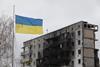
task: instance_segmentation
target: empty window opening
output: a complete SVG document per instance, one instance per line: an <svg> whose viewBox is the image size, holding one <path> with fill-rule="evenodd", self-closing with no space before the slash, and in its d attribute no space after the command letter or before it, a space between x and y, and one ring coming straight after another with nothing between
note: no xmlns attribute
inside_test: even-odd
<svg viewBox="0 0 100 67"><path fill-rule="evenodd" d="M90 25L88 25L88 28L90 28Z"/></svg>
<svg viewBox="0 0 100 67"><path fill-rule="evenodd" d="M80 36L80 31L78 31L78 36Z"/></svg>
<svg viewBox="0 0 100 67"><path fill-rule="evenodd" d="M41 47L40 43L39 45L39 49Z"/></svg>
<svg viewBox="0 0 100 67"><path fill-rule="evenodd" d="M63 48L63 44L60 44L60 48Z"/></svg>
<svg viewBox="0 0 100 67"><path fill-rule="evenodd" d="M79 60L78 58L78 64L82 63L81 62L80 58Z"/></svg>
<svg viewBox="0 0 100 67"><path fill-rule="evenodd" d="M79 48L78 53L79 54L81 54L81 50Z"/></svg>
<svg viewBox="0 0 100 67"><path fill-rule="evenodd" d="M87 26L85 23L84 25L85 29Z"/></svg>
<svg viewBox="0 0 100 67"><path fill-rule="evenodd" d="M76 45L74 43L74 42L72 42L72 46Z"/></svg>
<svg viewBox="0 0 100 67"><path fill-rule="evenodd" d="M80 40L78 40L78 45L80 45Z"/></svg>
<svg viewBox="0 0 100 67"><path fill-rule="evenodd" d="M74 56L74 51L72 51L72 56Z"/></svg>

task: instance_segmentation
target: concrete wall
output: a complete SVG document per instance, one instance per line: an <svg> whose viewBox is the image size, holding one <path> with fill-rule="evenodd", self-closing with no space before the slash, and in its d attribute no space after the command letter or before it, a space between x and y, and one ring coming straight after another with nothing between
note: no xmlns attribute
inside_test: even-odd
<svg viewBox="0 0 100 67"><path fill-rule="evenodd" d="M85 67L94 67L94 59L92 58L84 58L84 61Z"/></svg>
<svg viewBox="0 0 100 67"><path fill-rule="evenodd" d="M94 49L90 49L84 48L84 57L87 57L94 58Z"/></svg>
<svg viewBox="0 0 100 67"><path fill-rule="evenodd" d="M86 39L84 39L84 47L93 48L95 48L94 40Z"/></svg>
<svg viewBox="0 0 100 67"><path fill-rule="evenodd" d="M84 37L89 38L94 38L94 31L93 30L85 29L84 30Z"/></svg>
<svg viewBox="0 0 100 67"><path fill-rule="evenodd" d="M94 54L95 44L94 38L95 39L94 33L95 35L94 30L89 29L85 28L87 29L84 29L84 56L83 54L84 58L84 63L85 67L95 67L94 64L95 66L94 62L95 64L94 59L95 61L94 56Z"/></svg>

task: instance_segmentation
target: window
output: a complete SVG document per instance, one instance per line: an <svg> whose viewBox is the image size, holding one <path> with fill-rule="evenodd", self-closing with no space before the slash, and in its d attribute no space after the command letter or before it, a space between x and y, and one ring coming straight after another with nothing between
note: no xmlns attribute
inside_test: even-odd
<svg viewBox="0 0 100 67"><path fill-rule="evenodd" d="M67 34L65 32L64 36L66 39Z"/></svg>
<svg viewBox="0 0 100 67"><path fill-rule="evenodd" d="M31 59L32 53L32 52L30 52L29 56Z"/></svg>
<svg viewBox="0 0 100 67"><path fill-rule="evenodd" d="M80 58L79 60L78 58L78 64L82 63L81 62Z"/></svg>
<svg viewBox="0 0 100 67"><path fill-rule="evenodd" d="M88 28L90 28L90 25L88 25Z"/></svg>
<svg viewBox="0 0 100 67"><path fill-rule="evenodd" d="M74 37L74 32L72 32L72 37Z"/></svg>
<svg viewBox="0 0 100 67"><path fill-rule="evenodd" d="M72 46L74 46L74 42L72 42Z"/></svg>
<svg viewBox="0 0 100 67"><path fill-rule="evenodd" d="M33 63L35 66L35 61Z"/></svg>
<svg viewBox="0 0 100 67"><path fill-rule="evenodd" d="M35 39L34 42L35 44Z"/></svg>
<svg viewBox="0 0 100 67"><path fill-rule="evenodd" d="M79 54L81 54L81 50L79 48L78 53Z"/></svg>
<svg viewBox="0 0 100 67"><path fill-rule="evenodd" d="M41 55L39 51L38 54L38 58L41 58Z"/></svg>
<svg viewBox="0 0 100 67"><path fill-rule="evenodd" d="M72 51L72 56L74 56L74 51Z"/></svg>
<svg viewBox="0 0 100 67"><path fill-rule="evenodd" d="M29 48L32 49L32 45L31 44Z"/></svg>
<svg viewBox="0 0 100 67"><path fill-rule="evenodd" d="M84 28L85 27L88 25L84 24Z"/></svg>
<svg viewBox="0 0 100 67"><path fill-rule="evenodd" d="M74 61L72 61L72 65L74 65Z"/></svg>
<svg viewBox="0 0 100 67"><path fill-rule="evenodd" d="M80 40L78 40L78 45L80 45Z"/></svg>
<svg viewBox="0 0 100 67"><path fill-rule="evenodd" d="M24 60L25 59L25 55L23 55Z"/></svg>
<svg viewBox="0 0 100 67"><path fill-rule="evenodd" d="M63 46L63 44L60 44L60 48L64 47Z"/></svg>
<svg viewBox="0 0 100 67"><path fill-rule="evenodd" d="M72 30L73 32L73 27Z"/></svg>
<svg viewBox="0 0 100 67"><path fill-rule="evenodd" d="M35 50L35 46L34 44L34 48Z"/></svg>
<svg viewBox="0 0 100 67"><path fill-rule="evenodd" d="M78 25L78 28L80 28L80 25Z"/></svg>
<svg viewBox="0 0 100 67"><path fill-rule="evenodd" d="M36 57L36 54L34 52L34 57Z"/></svg>
<svg viewBox="0 0 100 67"><path fill-rule="evenodd" d="M38 44L39 48L41 47L40 43L39 46Z"/></svg>
<svg viewBox="0 0 100 67"><path fill-rule="evenodd" d="M43 62L41 61L43 60L39 60L39 63Z"/></svg>
<svg viewBox="0 0 100 67"><path fill-rule="evenodd" d="M40 42L40 39L37 40Z"/></svg>
<svg viewBox="0 0 100 67"><path fill-rule="evenodd" d="M80 36L80 31L78 31L78 36Z"/></svg>

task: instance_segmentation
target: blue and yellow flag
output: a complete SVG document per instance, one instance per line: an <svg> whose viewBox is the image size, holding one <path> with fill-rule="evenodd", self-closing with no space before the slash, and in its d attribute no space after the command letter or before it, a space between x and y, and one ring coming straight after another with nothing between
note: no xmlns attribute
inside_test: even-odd
<svg viewBox="0 0 100 67"><path fill-rule="evenodd" d="M43 32L43 20L41 19L36 19L27 17L23 17L23 16L16 15L16 33L30 34L42 34Z"/></svg>

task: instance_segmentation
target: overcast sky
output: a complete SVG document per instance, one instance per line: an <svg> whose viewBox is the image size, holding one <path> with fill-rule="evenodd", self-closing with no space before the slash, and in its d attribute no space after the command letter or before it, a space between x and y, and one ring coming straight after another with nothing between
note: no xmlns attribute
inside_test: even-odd
<svg viewBox="0 0 100 67"><path fill-rule="evenodd" d="M43 19L44 23L43 21L44 33L46 33L46 29L48 29L48 32L50 32L55 30L69 25L77 22L82 20L85 21L86 21L90 23L96 24L100 26L100 0L14 0L16 1L12 0L0 0L0 16L2 16L4 14L11 16L13 16L13 5L15 5L15 14L24 16L36 18L40 18ZM24 41L35 37L35 35L28 35L16 34L16 39L17 49L20 50L19 46L22 45L19 43L22 43ZM100 48L100 41L97 42L96 43L96 47L99 48ZM100 30L97 34L97 39L99 39L100 40ZM100 53L99 54L100 56Z"/></svg>

